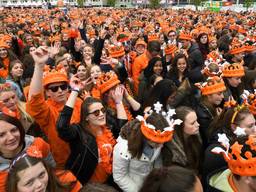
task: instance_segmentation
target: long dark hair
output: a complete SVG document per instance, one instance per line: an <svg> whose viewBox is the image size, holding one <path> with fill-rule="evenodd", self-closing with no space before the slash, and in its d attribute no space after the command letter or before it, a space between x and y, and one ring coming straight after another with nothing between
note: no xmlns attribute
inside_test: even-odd
<svg viewBox="0 0 256 192"><path fill-rule="evenodd" d="M203 33L199 34L199 35L197 39L197 42L199 46L199 50L200 50L203 56L204 60L206 59L207 55L208 53L209 55L209 39L207 34L206 33ZM202 36L203 36L206 35L207 37L207 42L206 44L202 44L200 40Z"/></svg>
<svg viewBox="0 0 256 192"><path fill-rule="evenodd" d="M66 187L62 186L56 177L53 171L42 159L31 157L27 155L24 156L26 157L19 158L17 161L17 158L22 156L24 153L23 154L19 154L19 156L15 159L13 160L11 169L10 170L8 174L6 189L7 192L18 192L17 187L17 185L20 179L18 175L19 172L26 169L27 168L35 165L39 163L42 163L46 169L48 176L48 182L47 191L56 192L67 191L64 189L69 187Z"/></svg>
<svg viewBox="0 0 256 192"><path fill-rule="evenodd" d="M140 192L171 192L169 191L178 192L184 192L193 191L194 188L197 180L197 177L194 171L182 167L176 166L172 166L168 167L164 167L152 170L145 180Z"/></svg>
<svg viewBox="0 0 256 192"><path fill-rule="evenodd" d="M172 68L170 70L168 75L170 79L174 78L178 79L179 76L177 64L179 59L183 59L181 58L185 59L187 66L184 72L184 78L188 76L188 61L186 56L182 53L178 53L173 59L172 64Z"/></svg>
<svg viewBox="0 0 256 192"><path fill-rule="evenodd" d="M128 149L132 156L132 158L140 158L142 154L145 140L146 139L141 131L141 123L139 120L135 119L125 124L122 128L120 134L121 137L127 140L128 140ZM158 130L163 131L164 128L169 126L169 125L166 119L160 114L154 112L149 116L147 117L146 122L155 126L157 131Z"/></svg>
<svg viewBox="0 0 256 192"><path fill-rule="evenodd" d="M155 103L158 101L162 104L163 104L163 109L166 110L167 110L168 98L177 91L177 88L173 82L174 81L172 81L168 79L164 79L160 81L153 87L153 88L150 93L148 98L145 102L145 104L143 107L144 109L149 106L151 107Z"/></svg>
<svg viewBox="0 0 256 192"><path fill-rule="evenodd" d="M147 66L144 70L144 74L145 78L149 79L154 73L154 67L156 63L156 62L161 61L162 65L162 69L161 76L165 77L166 70L166 66L164 66L164 63L160 57L153 57L149 62Z"/></svg>
<svg viewBox="0 0 256 192"><path fill-rule="evenodd" d="M23 126L19 120L15 118L10 116L3 113L0 113L0 121L3 121L13 125L18 128L18 129L20 133L20 141L19 146L23 144L24 144L25 136L25 130Z"/></svg>
<svg viewBox="0 0 256 192"><path fill-rule="evenodd" d="M16 54L12 52L14 51L12 51L8 49L7 48L7 52L8 56L6 57L8 57L10 62L14 60L17 60L18 59L16 55L14 55ZM2 59L0 59L0 68L6 68L6 67L3 63Z"/></svg>
<svg viewBox="0 0 256 192"><path fill-rule="evenodd" d="M184 123L188 114L192 112L196 112L191 108L186 106L180 106L175 110L176 114L176 118L180 119L184 122L179 125L176 125L175 128L175 132L182 143L184 151L187 157L189 165L187 165L191 168L198 170L199 167L201 162L202 154L202 144L198 136L199 135L192 135L188 136L185 140L184 133Z"/></svg>

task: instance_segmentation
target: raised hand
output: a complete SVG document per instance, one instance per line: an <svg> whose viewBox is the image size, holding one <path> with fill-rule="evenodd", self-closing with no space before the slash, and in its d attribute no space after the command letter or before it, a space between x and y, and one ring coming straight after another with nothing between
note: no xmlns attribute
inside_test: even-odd
<svg viewBox="0 0 256 192"><path fill-rule="evenodd" d="M49 53L51 58L53 58L58 54L60 50L61 44L60 42L56 42L54 45L49 48Z"/></svg>
<svg viewBox="0 0 256 192"><path fill-rule="evenodd" d="M31 54L35 62L35 66L36 65L43 67L44 67L44 66L46 63L49 57L48 47L44 46L39 46L41 47L38 47L35 51L31 52Z"/></svg>
<svg viewBox="0 0 256 192"><path fill-rule="evenodd" d="M124 92L124 88L122 86L118 85L115 89L116 90L112 90L111 93L110 92L112 98L114 99L115 103L121 103L123 99Z"/></svg>

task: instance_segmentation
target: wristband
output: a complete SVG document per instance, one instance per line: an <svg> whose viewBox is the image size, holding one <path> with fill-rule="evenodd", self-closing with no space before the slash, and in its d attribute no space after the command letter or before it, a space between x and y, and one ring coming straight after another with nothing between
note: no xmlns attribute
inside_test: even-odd
<svg viewBox="0 0 256 192"><path fill-rule="evenodd" d="M132 100L133 99L129 94L127 97L127 100Z"/></svg>
<svg viewBox="0 0 256 192"><path fill-rule="evenodd" d="M71 88L71 91L74 91L78 93L80 92L80 89L77 87L73 88Z"/></svg>
<svg viewBox="0 0 256 192"><path fill-rule="evenodd" d="M121 104L122 104L122 101L118 101L120 102L115 102L116 105Z"/></svg>

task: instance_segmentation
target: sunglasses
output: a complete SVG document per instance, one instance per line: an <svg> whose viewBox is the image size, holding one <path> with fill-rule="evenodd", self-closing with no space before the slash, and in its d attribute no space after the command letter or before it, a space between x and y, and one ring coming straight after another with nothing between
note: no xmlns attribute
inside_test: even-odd
<svg viewBox="0 0 256 192"><path fill-rule="evenodd" d="M68 87L68 85L66 84L61 84L63 85L49 87L47 88L49 89L53 92L57 92L59 89L59 87L62 91L67 89Z"/></svg>
<svg viewBox="0 0 256 192"><path fill-rule="evenodd" d="M102 108L100 109L99 109L89 113L87 114L92 114L97 117L98 115L99 117L100 113L101 111L104 115L106 110L104 109L106 108Z"/></svg>

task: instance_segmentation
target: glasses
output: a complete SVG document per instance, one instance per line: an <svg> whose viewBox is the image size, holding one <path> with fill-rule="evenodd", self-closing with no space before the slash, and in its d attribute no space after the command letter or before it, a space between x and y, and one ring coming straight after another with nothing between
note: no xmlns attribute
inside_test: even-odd
<svg viewBox="0 0 256 192"><path fill-rule="evenodd" d="M57 92L59 89L59 87L62 91L67 89L68 87L68 85L66 84L61 84L63 85L49 87L47 88L49 89L53 92Z"/></svg>
<svg viewBox="0 0 256 192"><path fill-rule="evenodd" d="M106 108L102 108L97 110L96 110L87 114L90 114L88 115L92 114L97 117L98 115L99 117L100 113L101 111L104 115L106 110L104 109Z"/></svg>

